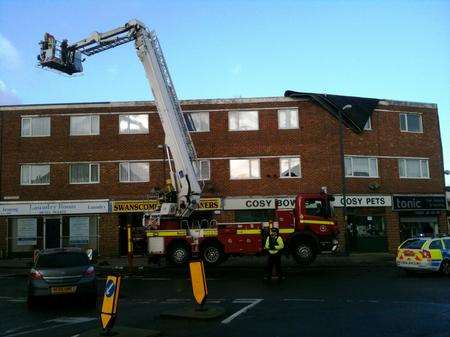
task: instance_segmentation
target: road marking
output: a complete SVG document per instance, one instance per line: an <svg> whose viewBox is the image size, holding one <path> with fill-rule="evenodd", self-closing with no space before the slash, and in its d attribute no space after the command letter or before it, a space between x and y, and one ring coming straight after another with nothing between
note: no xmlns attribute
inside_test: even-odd
<svg viewBox="0 0 450 337"><path fill-rule="evenodd" d="M161 278L163 277L157 278L147 278L143 277L145 278L136 278L136 280L151 281L167 281L172 279L169 278Z"/></svg>
<svg viewBox="0 0 450 337"><path fill-rule="evenodd" d="M283 299L283 301L287 301L302 302L325 302L325 299L310 299L294 298L286 298L288 299Z"/></svg>
<svg viewBox="0 0 450 337"><path fill-rule="evenodd" d="M264 300L262 299L237 299L232 302L234 303L251 303L225 319L220 323L225 324L231 323L230 322L241 314L246 312L253 307L262 301Z"/></svg>
<svg viewBox="0 0 450 337"><path fill-rule="evenodd" d="M54 319L44 321L47 322L64 323L68 323L73 324L89 322L90 321L95 320L98 318L88 317L61 317Z"/></svg>

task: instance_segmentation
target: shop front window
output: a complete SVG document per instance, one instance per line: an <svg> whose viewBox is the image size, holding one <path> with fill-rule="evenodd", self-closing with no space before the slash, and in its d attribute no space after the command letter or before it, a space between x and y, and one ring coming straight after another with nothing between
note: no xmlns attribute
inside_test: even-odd
<svg viewBox="0 0 450 337"><path fill-rule="evenodd" d="M438 224L437 217L416 217L413 216L409 217L400 217L400 236L401 242L409 238L417 237L422 235L425 236L432 236L438 234Z"/></svg>
<svg viewBox="0 0 450 337"><path fill-rule="evenodd" d="M9 254L13 256L19 256L23 254L28 254L28 255L36 249L43 249L43 223L41 218L35 218L29 217L27 218L10 218L8 222L8 244Z"/></svg>
<svg viewBox="0 0 450 337"><path fill-rule="evenodd" d="M355 251L372 252L387 251L387 246L386 225L383 216L365 215L348 215L350 248Z"/></svg>
<svg viewBox="0 0 450 337"><path fill-rule="evenodd" d="M91 249L98 250L98 216L71 216L69 217L64 217L62 225L62 243L63 247L79 247L84 250L87 249Z"/></svg>

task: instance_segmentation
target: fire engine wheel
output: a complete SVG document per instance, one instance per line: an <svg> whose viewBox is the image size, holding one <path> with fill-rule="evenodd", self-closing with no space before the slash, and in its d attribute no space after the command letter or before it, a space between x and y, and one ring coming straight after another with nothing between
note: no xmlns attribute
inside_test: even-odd
<svg viewBox="0 0 450 337"><path fill-rule="evenodd" d="M220 264L223 260L224 256L223 250L220 246L220 245L213 243L209 244L207 244L202 250L202 258L205 263L206 264L212 266Z"/></svg>
<svg viewBox="0 0 450 337"><path fill-rule="evenodd" d="M295 243L292 250L292 254L297 263L304 265L308 265L314 261L316 253L315 252L311 244L307 242L301 241Z"/></svg>
<svg viewBox="0 0 450 337"><path fill-rule="evenodd" d="M170 249L168 256L170 263L174 265L181 266L187 264L188 261L190 256L190 252L186 245L182 244L174 244Z"/></svg>

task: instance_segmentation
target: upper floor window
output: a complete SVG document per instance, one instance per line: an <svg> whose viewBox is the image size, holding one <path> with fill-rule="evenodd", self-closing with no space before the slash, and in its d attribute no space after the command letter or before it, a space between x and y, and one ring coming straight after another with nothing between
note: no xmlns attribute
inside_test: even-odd
<svg viewBox="0 0 450 337"><path fill-rule="evenodd" d="M378 178L378 171L377 158L361 157L345 157L345 171L346 177L371 177Z"/></svg>
<svg viewBox="0 0 450 337"><path fill-rule="evenodd" d="M25 165L21 165L21 185L46 185L50 184L50 165L31 165L27 164Z"/></svg>
<svg viewBox="0 0 450 337"><path fill-rule="evenodd" d="M258 111L229 111L228 117L229 126L229 130L232 131L259 130L259 124Z"/></svg>
<svg viewBox="0 0 450 337"><path fill-rule="evenodd" d="M417 179L426 178L430 178L429 169L429 165L428 160L424 159L398 159L399 167L399 174L400 178L408 178Z"/></svg>
<svg viewBox="0 0 450 337"><path fill-rule="evenodd" d="M148 114L132 114L128 115L119 115L119 122L120 134L148 134Z"/></svg>
<svg viewBox="0 0 450 337"><path fill-rule="evenodd" d="M210 131L209 114L209 112L191 112L190 115L193 122L195 128L194 132L206 132Z"/></svg>
<svg viewBox="0 0 450 337"><path fill-rule="evenodd" d="M71 184L77 184L98 183L99 181L99 164L83 163L70 164L70 176L69 180Z"/></svg>
<svg viewBox="0 0 450 337"><path fill-rule="evenodd" d="M293 158L280 158L280 177L283 178L297 178L301 176L300 162L300 158L295 157Z"/></svg>
<svg viewBox="0 0 450 337"><path fill-rule="evenodd" d="M235 179L260 179L260 163L259 159L236 159L234 160L230 160L230 179L234 180Z"/></svg>
<svg viewBox="0 0 450 337"><path fill-rule="evenodd" d="M99 135L99 115L88 115L86 116L70 116L70 135Z"/></svg>
<svg viewBox="0 0 450 337"><path fill-rule="evenodd" d="M421 114L415 113L400 113L400 130L404 132L411 132L422 133L423 131L422 118Z"/></svg>
<svg viewBox="0 0 450 337"><path fill-rule="evenodd" d="M371 117L369 117L364 127L364 131L365 130L369 131L372 130Z"/></svg>
<svg viewBox="0 0 450 337"><path fill-rule="evenodd" d="M278 128L281 129L295 129L299 127L298 116L298 110L296 109L281 109L279 110L278 111Z"/></svg>
<svg viewBox="0 0 450 337"><path fill-rule="evenodd" d="M119 182L149 182L149 162L121 162L119 165Z"/></svg>
<svg viewBox="0 0 450 337"><path fill-rule="evenodd" d="M50 117L23 117L21 121L21 137L41 137L50 136Z"/></svg>
<svg viewBox="0 0 450 337"><path fill-rule="evenodd" d="M199 160L193 163L197 171L197 178L200 180L210 180L210 161L208 160Z"/></svg>

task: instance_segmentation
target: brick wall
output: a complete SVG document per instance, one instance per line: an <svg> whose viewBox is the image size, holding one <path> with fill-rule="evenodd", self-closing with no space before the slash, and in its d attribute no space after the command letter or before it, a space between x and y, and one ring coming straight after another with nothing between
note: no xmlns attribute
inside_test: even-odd
<svg viewBox="0 0 450 337"><path fill-rule="evenodd" d="M111 214L103 214L100 216L99 231L99 255L103 257L116 256L119 254L118 241L118 235L119 231L118 222L118 215L113 213Z"/></svg>

